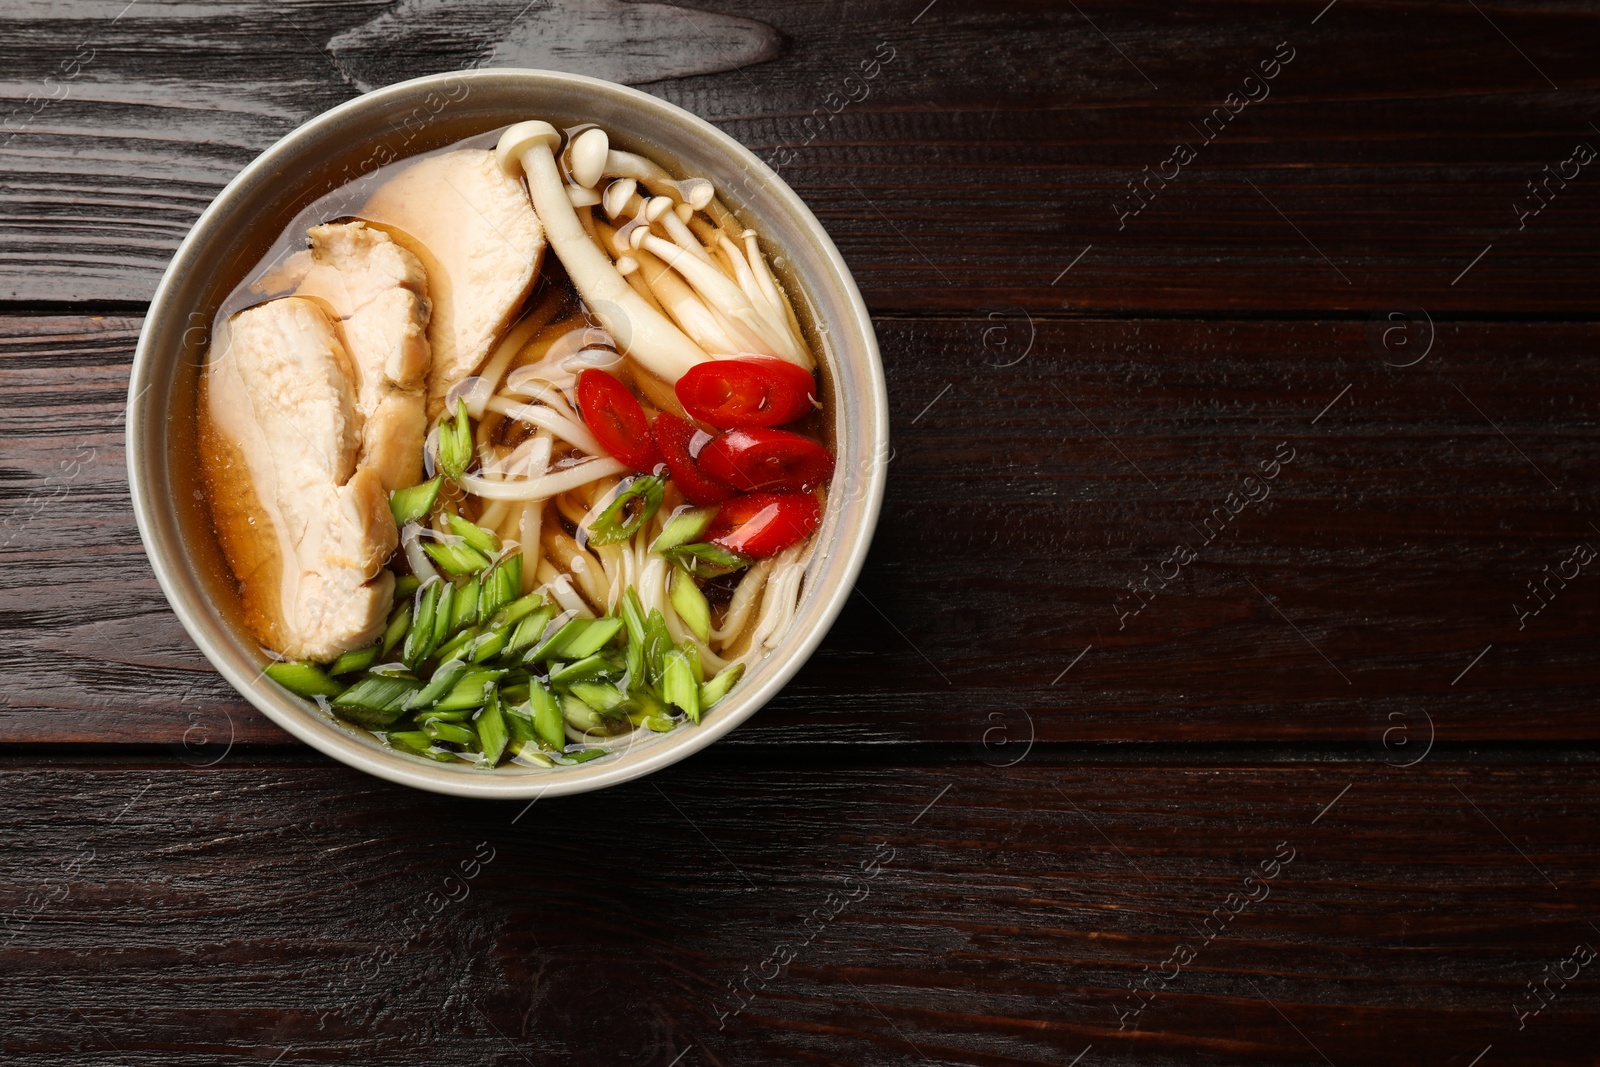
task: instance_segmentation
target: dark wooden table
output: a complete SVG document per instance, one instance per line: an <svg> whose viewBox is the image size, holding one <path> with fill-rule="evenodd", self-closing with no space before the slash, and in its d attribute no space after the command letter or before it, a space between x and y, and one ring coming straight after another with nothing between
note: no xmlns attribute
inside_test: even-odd
<svg viewBox="0 0 1600 1067"><path fill-rule="evenodd" d="M0 504L6 562L0 574L0 1059L21 1064L1132 1064L1592 1064L1600 1054L1600 559L1600 363L1595 325L1600 256L1600 4L1046 3L694 1L721 14L597 0L4 2L0 18ZM206 203L248 159L303 120L369 87L432 70L550 64L628 80L706 117L775 163L833 233L875 312L891 393L895 450L883 520L858 593L815 658L780 698L716 749L632 786L523 808L426 796L362 776L293 743L219 681L170 614L145 562L127 500L120 418L139 317L171 252Z"/></svg>

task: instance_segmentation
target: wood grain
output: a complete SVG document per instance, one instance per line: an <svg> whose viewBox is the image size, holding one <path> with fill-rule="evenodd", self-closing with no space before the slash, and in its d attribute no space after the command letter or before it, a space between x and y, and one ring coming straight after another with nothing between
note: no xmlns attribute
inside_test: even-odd
<svg viewBox="0 0 1600 1067"><path fill-rule="evenodd" d="M1175 8L1146 0L1105 10L1039 3L962 5L774 3L760 6L702 1L729 16L759 15L789 42L776 60L728 73L653 83L649 90L705 116L776 164L827 225L876 309L961 311L1016 304L1035 310L1381 310L1403 300L1435 311L1588 312L1600 273L1600 180L1589 166L1530 193L1582 143L1600 148L1594 121L1600 78L1587 46L1600 34L1600 12L1590 6L1437 5L1412 9L1355 0L1268 9L1234 0ZM526 61L525 37L545 14L537 4L519 23L498 0L453 4L446 19L362 0L297 5L289 16L265 1L133 6L77 1L18 7L0 22L0 107L7 111L0 158L0 301L145 301L181 236L224 183L265 146L370 82L476 64ZM1130 185L1160 171L1181 142L1197 154L1130 219ZM641 62L706 52L708 43L676 18L662 22L667 45ZM1244 91L1260 96L1202 142L1206 117ZM1265 90L1243 81L1283 45L1295 53ZM771 49L758 43L723 60L731 66ZM1547 203L1534 218L1519 221L1517 204ZM365 45L380 24L389 52Z"/></svg>
<svg viewBox="0 0 1600 1067"><path fill-rule="evenodd" d="M1600 672L1592 647L1600 605L1599 561L1552 581L1580 543L1600 549L1593 487L1600 473L1600 398L1590 324L1465 322L1058 320L1007 312L971 320L879 318L896 445L884 514L858 592L809 666L735 741L839 744L939 742L1331 740L1370 743L1396 763L1431 741L1600 739L1593 703ZM120 416L137 319L17 316L0 319L0 524L13 565L0 572L0 613L8 655L0 660L0 741L177 743L193 728L245 742L285 740L210 671L167 608L143 557L127 501ZM1152 576L1179 571L1165 589ZM1177 567L1180 544L1196 558Z"/></svg>
<svg viewBox="0 0 1600 1067"><path fill-rule="evenodd" d="M361 91L424 74L484 64L566 71L629 84L735 70L772 59L782 48L781 36L770 26L751 19L713 13L695 7L610 0L404 0L369 21L329 40L326 52Z"/></svg>
<svg viewBox="0 0 1600 1067"><path fill-rule="evenodd" d="M846 770L764 763L726 750L615 790L533 805L472 803L413 792L325 764L224 762L202 771L161 764L0 763L8 846L0 855L0 904L11 918L0 954L7 977L1 1049L17 1063L334 1062L373 1064L1066 1064L1092 1046L1081 1063L1466 1064L1492 1044L1492 1063L1558 1064L1588 1054L1600 1000L1591 964L1518 1029L1534 983L1600 936L1592 925L1600 855L1593 762L1429 762L1404 772L1360 762L1026 762L1005 771L966 765ZM1161 972L1144 1011L1129 1017L1130 986ZM1189 963L1163 966L1183 946Z"/></svg>

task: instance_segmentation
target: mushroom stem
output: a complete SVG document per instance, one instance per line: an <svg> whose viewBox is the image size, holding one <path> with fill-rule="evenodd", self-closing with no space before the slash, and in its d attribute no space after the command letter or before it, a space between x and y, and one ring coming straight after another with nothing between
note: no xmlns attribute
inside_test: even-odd
<svg viewBox="0 0 1600 1067"><path fill-rule="evenodd" d="M722 321L681 277L651 253L641 250L634 254L640 265L639 274L662 306L682 329L708 350L730 353L741 351L743 347L737 332L730 332Z"/></svg>
<svg viewBox="0 0 1600 1067"><path fill-rule="evenodd" d="M668 236L674 243L707 263L713 263L712 257L696 236L674 212L667 212L660 216L659 223Z"/></svg>
<svg viewBox="0 0 1600 1067"><path fill-rule="evenodd" d="M545 227L547 239L589 308L626 351L656 375L674 383L692 367L711 357L633 289L598 244L588 235L568 197L552 151L561 138L552 125L538 121L515 124L502 135L496 151L502 167L509 171L518 163L525 174L532 203Z"/></svg>
<svg viewBox="0 0 1600 1067"><path fill-rule="evenodd" d="M727 318L745 326L763 342L763 353L783 357L809 369L809 361L804 351L798 348L781 318L776 320L756 307L736 283L710 264L702 262L674 244L653 236L646 236L642 244L645 249L660 257L681 274L710 305L722 311Z"/></svg>

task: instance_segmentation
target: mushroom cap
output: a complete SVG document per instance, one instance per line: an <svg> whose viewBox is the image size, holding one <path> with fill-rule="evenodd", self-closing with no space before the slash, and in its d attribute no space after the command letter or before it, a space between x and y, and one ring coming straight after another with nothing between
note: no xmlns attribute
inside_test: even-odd
<svg viewBox="0 0 1600 1067"><path fill-rule="evenodd" d="M609 150L609 137L605 131L597 126L580 133L573 141L568 151L568 167L574 182L586 188L593 188L601 178Z"/></svg>
<svg viewBox="0 0 1600 1067"><path fill-rule="evenodd" d="M562 136L550 123L538 120L515 123L503 133L495 149L497 159L501 167L509 174L518 174L520 170L520 158L523 152L538 143L545 143L553 152L560 142Z"/></svg>
<svg viewBox="0 0 1600 1067"><path fill-rule="evenodd" d="M633 196L638 184L636 180L631 178L613 180L608 186L603 196L604 204L607 214L614 219L623 211L629 200Z"/></svg>

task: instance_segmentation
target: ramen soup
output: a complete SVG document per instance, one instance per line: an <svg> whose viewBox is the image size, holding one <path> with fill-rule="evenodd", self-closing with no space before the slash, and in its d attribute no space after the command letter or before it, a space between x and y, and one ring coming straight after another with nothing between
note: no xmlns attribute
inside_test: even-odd
<svg viewBox="0 0 1600 1067"><path fill-rule="evenodd" d="M742 226L703 177L676 178L655 159L616 149L595 125L563 131L537 120L390 165L310 205L220 310L201 383L199 444L204 491L248 628L271 656L265 675L392 748L423 758L493 768L507 763L552 768L602 756L635 738L699 723L785 635L794 617L835 459L823 444L816 362L789 295L770 269L757 233Z"/></svg>

